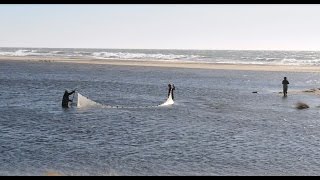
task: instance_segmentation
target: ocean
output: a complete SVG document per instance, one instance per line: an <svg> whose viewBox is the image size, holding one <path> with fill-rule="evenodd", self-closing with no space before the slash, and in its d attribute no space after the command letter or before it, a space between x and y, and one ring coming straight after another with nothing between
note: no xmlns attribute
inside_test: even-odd
<svg viewBox="0 0 320 180"><path fill-rule="evenodd" d="M320 133L319 128L320 100L319 96L304 94L292 94L290 91L318 88L320 84L320 73L273 72L216 70L104 65L11 61L0 61L0 175L45 175L51 173L66 175L130 176L137 175L157 176L162 175L194 175L198 176L209 175L320 175ZM71 56L78 53L92 58L100 53L101 58L113 58L126 59L124 53L130 59L184 61L196 61L232 63L289 63L288 59L295 64L311 64L317 66L319 52L219 51L141 50L121 50L37 49L1 48L0 54L8 56L35 56ZM175 105L158 108L82 108L72 107L68 109L61 109L61 101L65 89L72 90L76 88L79 93L101 104L125 106L151 106L160 104L166 100L168 83L175 83ZM287 99L281 96L283 76L287 76L290 83ZM303 102L309 105L309 109L299 110L294 107L297 102Z"/></svg>
<svg viewBox="0 0 320 180"><path fill-rule="evenodd" d="M86 59L102 59L109 60L107 59L129 60L152 61L187 62L216 63L237 64L280 65L307 65L320 66L320 51L261 51L249 50L245 51L235 50L163 50L141 49L61 49L57 48L53 49L47 48L0 48L0 56L11 56L26 57L30 56L47 57L52 57Z"/></svg>

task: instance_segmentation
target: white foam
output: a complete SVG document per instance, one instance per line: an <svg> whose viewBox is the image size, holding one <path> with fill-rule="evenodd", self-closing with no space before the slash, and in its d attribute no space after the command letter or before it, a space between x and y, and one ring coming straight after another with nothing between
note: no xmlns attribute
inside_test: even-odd
<svg viewBox="0 0 320 180"><path fill-rule="evenodd" d="M5 56L16 56L20 57L29 56L47 56L51 54L52 53L41 53L36 50L30 50L20 49L20 50L5 52L0 52L0 55Z"/></svg>
<svg viewBox="0 0 320 180"><path fill-rule="evenodd" d="M201 58L201 56L195 55L183 55L165 54L159 54L161 53L154 54L136 53L127 53L119 52L115 53L109 52L95 52L91 54L94 58L103 59L113 59L111 58L118 59L147 59L166 60L187 59L196 59Z"/></svg>
<svg viewBox="0 0 320 180"><path fill-rule="evenodd" d="M160 51L155 50L151 51L147 50L124 50L118 51L111 49L60 49L38 48L30 49L32 48L0 48L0 56L4 56L21 57L26 56L49 57L79 58L80 59L86 58L91 59L101 59L106 60L110 59L125 60L153 61L174 62L209 63L243 64L270 65L303 65L320 66L320 52L286 52L258 51L210 51L206 52L200 51L191 51L159 50Z"/></svg>
<svg viewBox="0 0 320 180"><path fill-rule="evenodd" d="M292 58L290 59L282 59L279 63L279 64L284 65L320 65L320 59L314 59L310 60L312 59L305 60L301 59L299 60Z"/></svg>

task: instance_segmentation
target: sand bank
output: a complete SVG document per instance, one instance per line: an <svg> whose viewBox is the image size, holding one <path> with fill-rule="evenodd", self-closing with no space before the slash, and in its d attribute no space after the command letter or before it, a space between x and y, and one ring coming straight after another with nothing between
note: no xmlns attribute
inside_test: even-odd
<svg viewBox="0 0 320 180"><path fill-rule="evenodd" d="M288 92L289 95L289 93L292 94L302 94L315 95L320 96L320 88L311 88L313 89L301 90L297 90ZM280 92L279 93L280 95ZM282 95L282 92L281 93Z"/></svg>
<svg viewBox="0 0 320 180"><path fill-rule="evenodd" d="M145 61L133 60L103 59L74 58L68 58L46 57L12 57L0 56L0 61L27 61L32 62L55 63L68 63L91 64L111 65L126 66L131 66L154 67L179 68L203 69L222 70L235 70L258 71L264 71L285 72L320 72L320 67L314 66L300 66L278 65L255 65L233 64L208 63L186 62L159 61Z"/></svg>

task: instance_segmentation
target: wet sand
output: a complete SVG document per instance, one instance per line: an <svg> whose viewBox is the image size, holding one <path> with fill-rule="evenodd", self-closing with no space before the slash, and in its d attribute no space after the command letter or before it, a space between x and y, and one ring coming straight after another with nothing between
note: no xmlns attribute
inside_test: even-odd
<svg viewBox="0 0 320 180"><path fill-rule="evenodd" d="M77 58L68 58L46 57L16 57L0 56L0 61L27 61L32 62L55 63L74 63L89 64L93 64L127 66L131 66L154 67L179 68L205 69L220 70L244 70L251 71L288 72L320 72L320 67L314 66L300 66L278 65L255 65L233 64L208 63L186 62L159 61L147 61L129 60L107 59L99 59Z"/></svg>

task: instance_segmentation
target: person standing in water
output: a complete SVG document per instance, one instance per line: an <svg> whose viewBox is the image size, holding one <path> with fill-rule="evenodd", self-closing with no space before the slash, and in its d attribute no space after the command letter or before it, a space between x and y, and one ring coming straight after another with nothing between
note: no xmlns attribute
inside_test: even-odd
<svg viewBox="0 0 320 180"><path fill-rule="evenodd" d="M69 99L69 96L75 93L75 90L69 93L66 89L65 92L63 96L62 103L62 107L65 108L69 108L69 102L71 102L73 101Z"/></svg>
<svg viewBox="0 0 320 180"><path fill-rule="evenodd" d="M289 80L288 82L287 77L284 77L284 80L282 81L283 87L283 93L286 98L287 95L288 88Z"/></svg>
<svg viewBox="0 0 320 180"><path fill-rule="evenodd" d="M168 96L169 98L172 88L171 84L168 84Z"/></svg>
<svg viewBox="0 0 320 180"><path fill-rule="evenodd" d="M168 96L169 98L171 92L172 98L174 101L174 96L173 92L175 89L175 88L174 84L168 84Z"/></svg>
<svg viewBox="0 0 320 180"><path fill-rule="evenodd" d="M174 95L173 91L175 90L175 87L173 83L171 88L172 94L172 98L174 101Z"/></svg>

